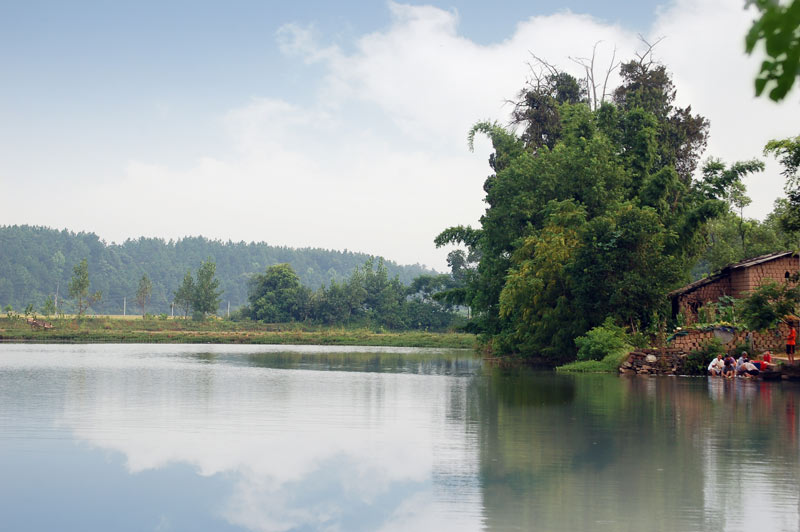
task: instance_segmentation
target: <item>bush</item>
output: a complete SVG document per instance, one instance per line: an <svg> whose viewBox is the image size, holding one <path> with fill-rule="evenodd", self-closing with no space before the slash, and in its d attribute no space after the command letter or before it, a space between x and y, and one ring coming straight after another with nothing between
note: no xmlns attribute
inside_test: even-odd
<svg viewBox="0 0 800 532"><path fill-rule="evenodd" d="M607 356L617 352L630 343L630 342L623 328L614 324L612 318L607 318L602 325L591 329L586 334L575 339L575 343L578 348L578 353L577 358L582 361L591 360L602 360Z"/></svg>
<svg viewBox="0 0 800 532"><path fill-rule="evenodd" d="M787 283L780 283L770 282L760 286L747 297L743 301L740 313L743 321L749 330L762 330L773 329L783 320L786 315L793 314L800 300L800 287L792 286Z"/></svg>
<svg viewBox="0 0 800 532"><path fill-rule="evenodd" d="M725 350L721 341L717 338L713 338L704 345L702 349L696 351L692 351L687 358L685 369L686 374L691 375L706 375L709 363L719 354L725 355Z"/></svg>

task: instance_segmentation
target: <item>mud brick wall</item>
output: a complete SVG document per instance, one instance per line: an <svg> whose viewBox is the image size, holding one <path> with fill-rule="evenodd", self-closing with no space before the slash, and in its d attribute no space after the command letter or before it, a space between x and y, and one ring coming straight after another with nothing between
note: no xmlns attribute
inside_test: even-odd
<svg viewBox="0 0 800 532"><path fill-rule="evenodd" d="M766 350L777 352L783 352L785 347L785 340L789 327L781 323L776 331L761 332L757 331L750 331L752 346L750 355L757 355ZM713 331L689 331L686 335L676 337L668 344L669 348L690 352L701 349L715 336ZM748 331L741 330L735 332L731 341L723 344L727 352L733 353L736 347L747 342Z"/></svg>
<svg viewBox="0 0 800 532"><path fill-rule="evenodd" d="M798 257L788 256L737 270L734 270L731 281L731 285L734 291L733 297L742 297L745 293L753 290L762 284L770 281L783 282L791 275L798 271Z"/></svg>
<svg viewBox="0 0 800 532"><path fill-rule="evenodd" d="M785 282L788 277L796 273L800 268L800 258L787 256L750 266L731 269L728 275L723 275L718 279L700 287L689 293L678 296L678 311L684 313L690 323L697 322L697 314L694 310L708 302L716 302L720 297L725 295L737 298L743 298L750 292L766 282Z"/></svg>
<svg viewBox="0 0 800 532"><path fill-rule="evenodd" d="M704 285L689 293L679 297L679 312L683 312L691 324L697 321L697 314L692 307L696 308L710 301L716 302L720 297L734 293L731 284L731 277L726 276Z"/></svg>

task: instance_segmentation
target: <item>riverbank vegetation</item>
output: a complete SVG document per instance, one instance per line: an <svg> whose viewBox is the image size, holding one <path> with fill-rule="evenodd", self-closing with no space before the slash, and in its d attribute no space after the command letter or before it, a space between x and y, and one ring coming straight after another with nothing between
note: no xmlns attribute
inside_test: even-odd
<svg viewBox="0 0 800 532"><path fill-rule="evenodd" d="M557 371L566 372L617 373L620 365L628 355L633 348L635 341L622 327L615 325L613 319L607 318L603 324L589 330L586 334L575 339L578 349L577 360L557 367Z"/></svg>
<svg viewBox="0 0 800 532"><path fill-rule="evenodd" d="M250 320L268 323L310 323L327 326L346 326L379 327L390 330L416 330L445 331L457 328L465 323L465 318L453 305L434 296L456 285L452 277L448 274L419 276L408 286L403 286L398 277L390 278L384 261L369 259L363 267L354 269L350 277L340 283L334 282L315 291L301 284L299 277L287 263L271 266L262 274L254 276L250 283L249 303L232 316L234 320Z"/></svg>
<svg viewBox="0 0 800 532"><path fill-rule="evenodd" d="M583 83L540 59L531 81L520 93L513 115L515 130L490 122L477 123L470 133L470 144L476 135L486 135L494 147L488 163L492 171L484 183L487 208L478 228L460 226L448 228L437 237L436 244L461 246L451 254L467 283L451 296L475 314L468 328L480 335L481 342L496 355L516 354L552 364L568 363L578 355L577 339L609 320L634 335L663 337L672 317L666 293L721 265L754 253L775 251L797 241L797 228L786 223L792 201L779 202L771 219L761 223L744 219L743 208L750 202L742 179L763 170L764 163L756 159L728 163L712 158L700 162L708 139L709 122L690 108L676 105L677 90L666 67L653 60L651 45L644 52L619 66L622 84L600 95L591 70Z"/></svg>
<svg viewBox="0 0 800 532"><path fill-rule="evenodd" d="M475 348L475 335L464 333L440 333L421 331L388 331L380 328L348 327L325 327L303 324L267 324L252 322L235 322L218 319L200 321L168 318L165 314L159 317L148 316L145 320L140 317L66 317L47 320L53 329L35 328L30 325L26 317L13 314L0 318L0 341L47 343L192 343L350 345L424 347L451 348Z"/></svg>

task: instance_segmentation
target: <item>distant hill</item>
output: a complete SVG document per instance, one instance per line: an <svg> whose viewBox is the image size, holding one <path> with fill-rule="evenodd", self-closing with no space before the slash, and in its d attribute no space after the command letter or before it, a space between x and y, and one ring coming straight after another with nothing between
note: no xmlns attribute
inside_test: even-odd
<svg viewBox="0 0 800 532"><path fill-rule="evenodd" d="M96 234L23 225L19 226L0 226L0 306L12 305L17 311L32 303L38 311L48 296L54 296L58 287L59 298L66 301L73 266L84 258L88 259L91 291L103 291L102 302L91 308L96 313L122 314L124 300L127 296L128 313L136 313L135 294L142 275L146 273L153 283L152 299L147 312L156 313L169 312L172 296L189 268L194 275L203 260L209 258L216 263L216 273L223 291L222 308L226 308L229 300L232 310L247 302L248 280L252 274L262 272L269 266L278 263L289 263L298 274L303 284L313 288L349 277L352 271L370 258L368 254L312 248L296 248L272 246L265 243L225 242L199 237L187 237L176 241L144 237L119 244L106 244ZM419 265L403 266L386 260L387 271L406 284L419 275L434 272Z"/></svg>

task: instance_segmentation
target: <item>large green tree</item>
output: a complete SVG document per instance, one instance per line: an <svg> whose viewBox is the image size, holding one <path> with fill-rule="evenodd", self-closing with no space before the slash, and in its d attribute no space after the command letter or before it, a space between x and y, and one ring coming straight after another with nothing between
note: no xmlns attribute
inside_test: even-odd
<svg viewBox="0 0 800 532"><path fill-rule="evenodd" d="M708 121L675 104L676 91L665 67L652 61L647 52L620 66L622 84L613 91L613 101L590 107L582 97L557 98L553 86L571 87L563 74L550 72L550 81L531 88L544 94L526 95L521 108L543 101L550 107L516 115L525 132L521 135L489 122L478 123L470 133L470 142L477 133L488 135L494 149L488 161L493 172L484 183L487 207L479 228L455 227L446 230L436 238L436 245L461 244L466 248L461 257L474 257L478 265L469 269L468 284L462 291L464 302L475 310L473 326L494 350L534 355L552 363L575 357L574 338L611 318L635 331L659 325L667 314L665 293L688 280L688 271L704 247L703 230L709 221L730 209L728 201L747 173L758 170L758 163L738 163L728 167L714 160L705 165L700 179L692 179L707 140Z"/></svg>
<svg viewBox="0 0 800 532"><path fill-rule="evenodd" d="M265 273L254 276L252 280L249 299L251 316L256 320L273 323L279 323L293 321L302 321L308 318L311 290L301 284L298 276L289 264L284 263L271 266L266 269Z"/></svg>

